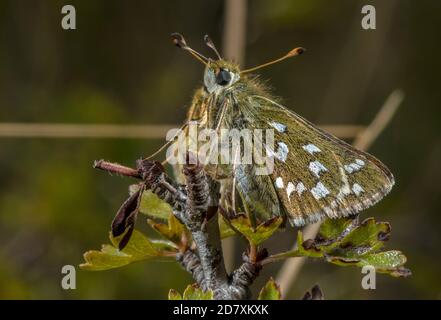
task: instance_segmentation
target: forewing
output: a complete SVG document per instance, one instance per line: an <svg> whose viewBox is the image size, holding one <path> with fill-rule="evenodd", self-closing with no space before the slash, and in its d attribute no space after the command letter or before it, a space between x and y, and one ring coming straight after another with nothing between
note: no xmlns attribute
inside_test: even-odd
<svg viewBox="0 0 441 320"><path fill-rule="evenodd" d="M300 226L318 221L324 217L335 218L352 215L375 204L390 191L394 183L394 179L391 173L384 164L368 153L358 150L341 140L323 131L301 117L268 98L261 96L250 96L246 107L243 111L246 118L250 118L254 128L269 129L274 129L275 143L273 151L268 152L274 157L275 165L271 177L274 187L291 223Z"/></svg>

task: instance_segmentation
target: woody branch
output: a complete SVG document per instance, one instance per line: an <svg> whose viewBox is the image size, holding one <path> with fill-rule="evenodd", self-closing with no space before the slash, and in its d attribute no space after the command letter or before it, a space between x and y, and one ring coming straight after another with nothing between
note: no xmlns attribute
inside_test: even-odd
<svg viewBox="0 0 441 320"><path fill-rule="evenodd" d="M214 181L205 174L203 166L189 156L183 168L183 172L186 179L186 186L181 186L177 184L165 174L164 169L159 162L144 160L138 160L136 169L100 160L95 162L94 167L111 173L140 179L151 190L160 198L171 205L175 216L191 233L195 246L188 246L184 251L177 254L176 258L183 268L189 272L203 290L213 290L215 299L245 299L250 298L250 287L262 267L261 262L268 254L263 250L253 254L244 253L242 265L228 275L225 269L221 243L220 233L217 216L220 195L218 183Z"/></svg>

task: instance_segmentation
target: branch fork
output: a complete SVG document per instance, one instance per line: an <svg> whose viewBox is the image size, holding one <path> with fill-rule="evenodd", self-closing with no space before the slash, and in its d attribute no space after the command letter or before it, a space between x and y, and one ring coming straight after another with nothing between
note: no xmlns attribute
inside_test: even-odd
<svg viewBox="0 0 441 320"><path fill-rule="evenodd" d="M205 173L203 166L194 159L192 155L188 154L186 163L183 167L183 171L186 181L186 186L179 185L172 180L166 173L161 163L143 159L137 161L135 169L101 160L95 162L93 167L111 173L134 178L141 180L139 194L131 196L123 205L114 220L113 229L116 220L118 229L121 230L121 226L133 228L139 204L129 206L127 202L134 197L140 198L143 190L149 189L160 198L172 206L174 215L191 233L194 244L188 245L176 255L176 259L184 269L188 271L203 290L213 290L214 298L219 300L232 299L247 299L251 297L250 287L262 268L262 262L268 255L266 249L260 250L251 245L247 253L243 253L243 263L235 270L231 274L227 274L224 263L222 250L220 233L217 215L220 196L219 192L220 186ZM130 208L130 212L121 213L123 208ZM127 238L124 244L128 244Z"/></svg>

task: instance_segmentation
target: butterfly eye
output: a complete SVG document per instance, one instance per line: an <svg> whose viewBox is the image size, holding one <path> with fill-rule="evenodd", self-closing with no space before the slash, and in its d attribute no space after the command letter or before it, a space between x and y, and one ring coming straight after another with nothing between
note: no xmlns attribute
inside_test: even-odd
<svg viewBox="0 0 441 320"><path fill-rule="evenodd" d="M222 69L221 69L216 76L216 82L219 86L220 85L224 86L230 83L231 79L231 75L229 71Z"/></svg>

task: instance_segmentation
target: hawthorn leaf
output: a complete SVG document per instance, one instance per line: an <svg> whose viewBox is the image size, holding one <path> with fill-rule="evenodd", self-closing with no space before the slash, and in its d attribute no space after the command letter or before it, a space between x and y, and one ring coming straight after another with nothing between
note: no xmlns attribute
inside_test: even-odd
<svg viewBox="0 0 441 320"><path fill-rule="evenodd" d="M171 214L173 216L173 211L171 206L160 198L150 190L147 190L143 192L139 209L139 212L144 214L152 218L157 218L167 220Z"/></svg>
<svg viewBox="0 0 441 320"><path fill-rule="evenodd" d="M88 251L84 253L84 257L85 263L80 264L80 268L84 270L95 271L99 271L111 269L121 267L130 263L132 259L127 255L121 252L116 248L110 245L103 245L101 251L94 250Z"/></svg>
<svg viewBox="0 0 441 320"><path fill-rule="evenodd" d="M326 219L320 226L319 232L318 235L320 238L327 239L334 239L338 237L342 234L347 230L351 228L353 224L355 219Z"/></svg>
<svg viewBox="0 0 441 320"><path fill-rule="evenodd" d="M184 233L186 233L189 239L190 235L186 228L185 228L172 213L168 218L168 224L162 223L158 223L151 219L147 220L148 224L161 235L174 243L180 243L182 239Z"/></svg>
<svg viewBox="0 0 441 320"><path fill-rule="evenodd" d="M281 291L279 285L278 286L272 277L269 280L261 290L258 297L258 300L281 300Z"/></svg>
<svg viewBox="0 0 441 320"><path fill-rule="evenodd" d="M182 295L177 291L173 289L170 289L169 292L168 296L168 300L183 300Z"/></svg>
<svg viewBox="0 0 441 320"><path fill-rule="evenodd" d="M124 235L115 238L110 234L110 240L113 245L103 245L100 251L95 250L87 251L84 255L85 263L81 264L80 268L84 270L96 271L107 270L120 267L134 262L157 257L161 257L177 252L175 245L171 242L155 240L150 240L140 232L134 229L132 236L123 251L118 249L119 242Z"/></svg>
<svg viewBox="0 0 441 320"><path fill-rule="evenodd" d="M222 215L218 215L219 227L220 231L221 239L223 239L236 235L236 231L233 230L228 224L225 220L225 219Z"/></svg>
<svg viewBox="0 0 441 320"><path fill-rule="evenodd" d="M262 223L256 227L253 227L251 222L245 214L239 214L229 219L229 223L230 223L233 229L240 233L256 246L260 244L271 236L278 228L283 221L283 217L274 217Z"/></svg>
<svg viewBox="0 0 441 320"><path fill-rule="evenodd" d="M213 300L213 293L210 289L205 292L196 284L191 284L193 285L188 285L184 292L182 296L184 301L185 300Z"/></svg>
<svg viewBox="0 0 441 320"><path fill-rule="evenodd" d="M368 265L373 266L378 273L385 273L395 277L405 277L410 275L411 271L403 266L407 259L401 251L396 250L384 251L385 242L389 240L391 229L390 224L386 222L377 222L372 218L368 218L359 224L355 219L346 218L333 220L329 219L322 223L318 235L315 240L311 239L304 241L302 232L300 230L297 235L297 248L293 250L285 252L272 256L273 260L284 258L304 256L314 258L320 258L337 265L344 266L355 266L362 267Z"/></svg>

